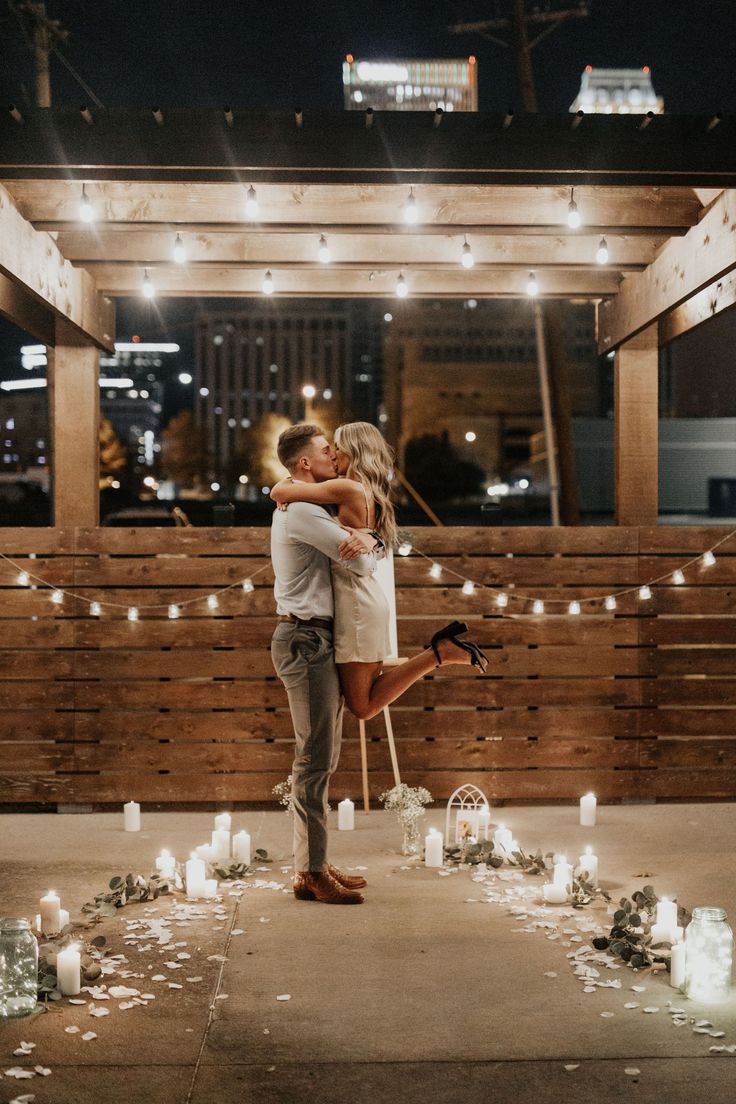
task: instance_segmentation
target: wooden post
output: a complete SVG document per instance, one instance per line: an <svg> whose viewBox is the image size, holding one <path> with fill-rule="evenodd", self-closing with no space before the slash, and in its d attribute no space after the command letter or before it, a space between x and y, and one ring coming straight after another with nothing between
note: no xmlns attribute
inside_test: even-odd
<svg viewBox="0 0 736 1104"><path fill-rule="evenodd" d="M56 345L48 350L49 415L51 428L54 517L54 525L59 528L98 527L99 521L99 350L61 320L56 321Z"/></svg>
<svg viewBox="0 0 736 1104"><path fill-rule="evenodd" d="M658 351L657 328L655 324L620 347L616 354L615 367L615 500L616 524L628 526L656 526L658 522Z"/></svg>

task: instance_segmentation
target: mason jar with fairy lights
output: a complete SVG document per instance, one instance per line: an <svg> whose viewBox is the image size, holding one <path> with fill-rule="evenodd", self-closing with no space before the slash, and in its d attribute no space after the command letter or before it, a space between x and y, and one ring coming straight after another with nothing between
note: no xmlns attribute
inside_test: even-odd
<svg viewBox="0 0 736 1104"><path fill-rule="evenodd" d="M705 1003L720 1003L728 1000L730 995L733 952L733 932L728 923L725 910L715 907L696 907L693 912L692 920L686 930L685 992L688 998Z"/></svg>
<svg viewBox="0 0 736 1104"><path fill-rule="evenodd" d="M30 922L26 919L0 918L0 1020L27 1015L35 1009L37 1001L38 979L38 944L31 930Z"/></svg>

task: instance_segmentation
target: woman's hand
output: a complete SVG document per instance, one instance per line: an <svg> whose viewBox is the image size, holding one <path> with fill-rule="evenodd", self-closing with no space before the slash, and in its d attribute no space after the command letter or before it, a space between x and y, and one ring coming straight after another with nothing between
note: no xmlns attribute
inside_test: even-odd
<svg viewBox="0 0 736 1104"><path fill-rule="evenodd" d="M270 498L279 504L279 508L286 508L286 503L281 492L292 484L292 480L288 477L281 480L272 487L270 493Z"/></svg>
<svg viewBox="0 0 736 1104"><path fill-rule="evenodd" d="M339 547L339 551L340 555L343 560L353 560L364 554L371 552L375 547L377 542L373 536L363 530L344 525L341 527L348 532L348 537L343 541Z"/></svg>

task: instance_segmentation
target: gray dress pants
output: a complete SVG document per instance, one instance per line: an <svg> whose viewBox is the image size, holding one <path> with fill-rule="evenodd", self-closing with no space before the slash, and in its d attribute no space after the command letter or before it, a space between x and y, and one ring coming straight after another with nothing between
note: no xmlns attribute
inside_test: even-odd
<svg viewBox="0 0 736 1104"><path fill-rule="evenodd" d="M287 692L296 742L292 774L292 790L294 809L294 871L323 871L327 863L327 806L329 781L338 764L342 731L343 701L334 658L332 629L280 622L273 633L271 652L274 667Z"/></svg>

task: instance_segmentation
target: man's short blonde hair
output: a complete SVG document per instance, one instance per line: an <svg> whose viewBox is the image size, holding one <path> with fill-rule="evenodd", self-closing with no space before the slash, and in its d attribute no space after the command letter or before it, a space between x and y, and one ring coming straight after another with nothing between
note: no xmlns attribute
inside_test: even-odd
<svg viewBox="0 0 736 1104"><path fill-rule="evenodd" d="M315 424L300 423L290 427L282 432L278 440L277 451L278 459L287 470L292 471L300 457L308 447L314 437L325 435L323 429Z"/></svg>

